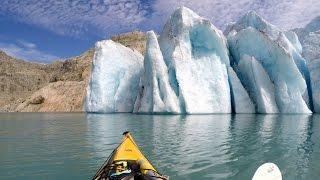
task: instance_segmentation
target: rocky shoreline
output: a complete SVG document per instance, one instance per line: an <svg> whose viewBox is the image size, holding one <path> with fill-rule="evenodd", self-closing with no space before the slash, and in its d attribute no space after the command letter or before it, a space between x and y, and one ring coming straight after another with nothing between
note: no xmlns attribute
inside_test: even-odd
<svg viewBox="0 0 320 180"><path fill-rule="evenodd" d="M4 52L0 50L0 112L83 112L83 106L87 88L88 81L90 76L92 61L94 54L94 49L92 48L78 56L69 58L65 60L58 60L50 64L39 64L17 59L8 55ZM111 37L111 39L137 51L144 53L146 40L145 33L137 31L126 33Z"/></svg>

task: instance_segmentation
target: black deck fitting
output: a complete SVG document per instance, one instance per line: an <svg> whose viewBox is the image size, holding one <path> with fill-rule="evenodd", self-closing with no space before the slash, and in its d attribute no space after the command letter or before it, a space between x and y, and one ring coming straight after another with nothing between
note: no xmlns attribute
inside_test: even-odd
<svg viewBox="0 0 320 180"><path fill-rule="evenodd" d="M124 133L123 131L123 135L125 135L129 133L129 131L125 131Z"/></svg>

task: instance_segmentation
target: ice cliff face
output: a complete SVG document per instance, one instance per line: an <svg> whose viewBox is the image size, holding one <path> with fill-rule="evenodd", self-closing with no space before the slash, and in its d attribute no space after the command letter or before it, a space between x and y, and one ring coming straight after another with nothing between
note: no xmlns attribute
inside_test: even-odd
<svg viewBox="0 0 320 180"><path fill-rule="evenodd" d="M275 99L275 90L274 86L267 73L264 69L262 65L253 57L247 56L249 55L244 54L241 58L239 63L238 66L240 74L240 76L243 80L244 84L247 88L256 106L256 111L259 113L279 113L278 108Z"/></svg>
<svg viewBox="0 0 320 180"><path fill-rule="evenodd" d="M90 112L118 112L186 114L206 113L310 113L314 105L320 109L320 84L318 80L320 76L318 63L320 58L315 51L319 46L319 34L314 33L306 40L310 46L300 43L298 36L292 31L282 31L269 23L254 12L249 12L237 22L228 26L224 34L208 21L187 8L181 7L171 15L159 37L152 31L147 33L147 44L144 58L138 53L111 41L102 41L97 43L90 84L89 84L86 102L86 110ZM310 59L310 63L308 68L305 58Z"/></svg>
<svg viewBox="0 0 320 180"><path fill-rule="evenodd" d="M231 109L230 90L228 82L227 68L229 65L228 51L225 38L222 33L217 29L207 20L199 16L187 8L182 7L175 11L166 24L159 38L160 47L165 61L168 68L169 80L171 86L179 100L181 112L186 113L230 113Z"/></svg>
<svg viewBox="0 0 320 180"><path fill-rule="evenodd" d="M135 112L157 112L180 113L230 113L231 109L230 90L228 82L227 68L229 65L229 60L226 40L221 32L217 29L207 20L197 15L189 9L182 7L175 11L166 24L159 38L159 45L155 34L149 31L148 35L147 52L144 61L144 74L142 78L142 83L135 107Z"/></svg>
<svg viewBox="0 0 320 180"><path fill-rule="evenodd" d="M255 113L255 108L253 103L246 90L243 86L237 75L234 71L232 67L228 67L228 71L229 81L231 92L231 101L234 114L235 113Z"/></svg>
<svg viewBox="0 0 320 180"><path fill-rule="evenodd" d="M147 47L144 59L144 71L142 76L140 80L139 92L136 100L134 108L134 112L145 113L180 113L179 101L176 95L170 85L169 82L168 70L163 58L158 42L155 32L151 31L147 33Z"/></svg>
<svg viewBox="0 0 320 180"><path fill-rule="evenodd" d="M141 75L143 64L143 58L141 54L130 49L118 43L116 43L111 40L104 40L96 43L91 76L87 93L85 108L87 112L98 112L102 113L119 112L132 112L133 110L135 100L138 93L138 89L139 79Z"/></svg>
<svg viewBox="0 0 320 180"><path fill-rule="evenodd" d="M288 39L285 34L274 26L268 23L260 17L255 12L250 12L242 18L236 23L226 29L229 31L228 38L229 49L234 61L233 61L234 68L239 69L238 74L244 84L255 104L257 112L264 113L277 113L278 111L282 113L308 113L312 112L308 109L309 99L307 84L309 80L309 73L305 61L299 53L299 45L293 32L290 32L290 38ZM247 72L252 68L255 69L252 73ZM268 92L265 94L259 92L260 90ZM261 69L258 76L257 69ZM264 82L259 85L259 81ZM263 98L266 98L264 103ZM264 74L262 70L266 72ZM269 105L271 107L265 107Z"/></svg>
<svg viewBox="0 0 320 180"><path fill-rule="evenodd" d="M312 97L314 109L314 112L320 113L320 16L319 16L306 25L306 27L302 29L296 29L297 32L302 43L303 50L302 53L303 57L307 60L308 67L310 72L310 85L312 89Z"/></svg>
<svg viewBox="0 0 320 180"><path fill-rule="evenodd" d="M313 100L314 111L318 113L320 113L320 30L318 31L309 33L304 40L304 50L303 52L304 56L308 61L308 65L310 73L311 79L311 85L313 97L312 96Z"/></svg>

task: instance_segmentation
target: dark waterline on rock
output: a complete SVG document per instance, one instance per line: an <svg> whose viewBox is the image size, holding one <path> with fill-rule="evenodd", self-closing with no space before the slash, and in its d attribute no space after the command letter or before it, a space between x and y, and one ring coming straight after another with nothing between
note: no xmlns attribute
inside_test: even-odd
<svg viewBox="0 0 320 180"><path fill-rule="evenodd" d="M93 114L71 113L13 113L9 114L0 114L0 179L90 179L122 138L121 133L127 130L131 131L141 149L160 172L169 175L171 179L251 179L255 170L264 162L273 162L277 164L282 172L284 179L314 179L320 176L320 148L319 144L320 134L320 115L266 115L244 114L233 115L229 114L209 115L145 115L123 114Z"/></svg>

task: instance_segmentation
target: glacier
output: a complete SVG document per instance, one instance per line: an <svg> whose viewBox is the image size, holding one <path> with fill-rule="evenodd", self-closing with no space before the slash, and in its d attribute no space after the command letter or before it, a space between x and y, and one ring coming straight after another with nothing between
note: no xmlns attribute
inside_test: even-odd
<svg viewBox="0 0 320 180"><path fill-rule="evenodd" d="M156 35L153 31L147 32L147 37L146 52L144 58L144 71L142 76L140 80L139 91L135 104L133 112L138 113L172 113L177 114L181 112L178 99L176 95L171 87L169 83L169 77L167 71L168 71L161 52Z"/></svg>
<svg viewBox="0 0 320 180"><path fill-rule="evenodd" d="M255 113L255 107L248 93L242 84L232 67L228 67L228 71L229 81L231 92L231 101L232 105L233 113Z"/></svg>
<svg viewBox="0 0 320 180"><path fill-rule="evenodd" d="M169 82L179 100L181 112L190 114L195 113L231 113L231 104L230 89L228 81L227 68L230 65L226 40L222 32L212 25L210 21L201 17L189 9L182 6L171 15L159 37L159 43L164 60L168 68Z"/></svg>
<svg viewBox="0 0 320 180"><path fill-rule="evenodd" d="M279 112L275 98L275 89L273 84L269 76L260 63L253 57L247 56L249 55L244 54L241 58L239 63L238 65L239 71L241 75L240 77L242 78L245 85L249 91L249 93L255 103L256 107L256 111L259 113L277 113Z"/></svg>
<svg viewBox="0 0 320 180"><path fill-rule="evenodd" d="M318 16L309 23L303 28L293 30L298 33L298 35L302 45L302 55L307 61L308 66L310 73L310 83L312 94L312 98L313 102L314 112L319 113L320 113L320 16Z"/></svg>
<svg viewBox="0 0 320 180"><path fill-rule="evenodd" d="M320 31L306 32L308 30L291 30L283 31L265 20L253 11L248 12L236 22L228 25L224 32L216 28L209 20L202 17L186 7L179 7L168 19L159 35L152 31L146 32L147 42L144 56L137 52L110 40L101 41L96 43L91 76L88 87L85 108L86 112L98 112L105 113L122 112L168 114L236 113L303 113L320 112L320 74L319 41ZM313 22L312 29L316 27Z"/></svg>
<svg viewBox="0 0 320 180"><path fill-rule="evenodd" d="M270 24L253 12L249 12L235 24L228 28L228 41L230 53L234 62L232 63L236 69L239 64L240 59L245 55L253 57L260 62L262 66L268 74L275 88L275 94L276 104L278 107L280 113L309 113L311 112L308 106L309 102L309 92L307 88L307 83L309 79L308 71L305 60L301 56L295 46L290 43L284 32L282 32L277 28ZM243 82L248 80L244 79ZM291 41L293 41L291 36Z"/></svg>
<svg viewBox="0 0 320 180"><path fill-rule="evenodd" d="M233 34L238 32L249 27L253 28L268 36L269 37L274 40L275 39L277 38L280 31L277 27L269 23L255 12L256 11L250 11L244 15L236 22L229 24L228 25L225 30L224 33L227 37L231 32Z"/></svg>
<svg viewBox="0 0 320 180"><path fill-rule="evenodd" d="M93 60L91 76L87 92L85 103L85 111L90 112L108 113L115 112L132 112L133 110L134 104L139 87L139 81L143 67L143 56L138 52L132 50L118 43L116 43L111 40L105 40L96 43L95 48L95 52Z"/></svg>
<svg viewBox="0 0 320 180"><path fill-rule="evenodd" d="M284 34L285 36L289 41L298 53L298 54L302 54L302 45L297 35L294 31L285 31Z"/></svg>
<svg viewBox="0 0 320 180"><path fill-rule="evenodd" d="M235 23L228 25L224 33L225 35L234 34L249 27L253 28L260 32L260 33L276 43L287 51L290 57L291 55L299 70L303 76L307 84L308 84L307 89L303 95L303 97L309 108L313 109L312 108L311 92L310 85L310 75L307 67L306 60L301 56L302 48L301 43L300 43L296 34L294 31L282 31L275 26L269 23L254 11L250 11L246 14Z"/></svg>
<svg viewBox="0 0 320 180"><path fill-rule="evenodd" d="M314 110L315 112L320 113L320 30L316 32L312 32L305 38L304 45L304 52L303 52L305 57L308 61L308 65L310 73L310 77L311 81L310 83L312 90L312 95Z"/></svg>

